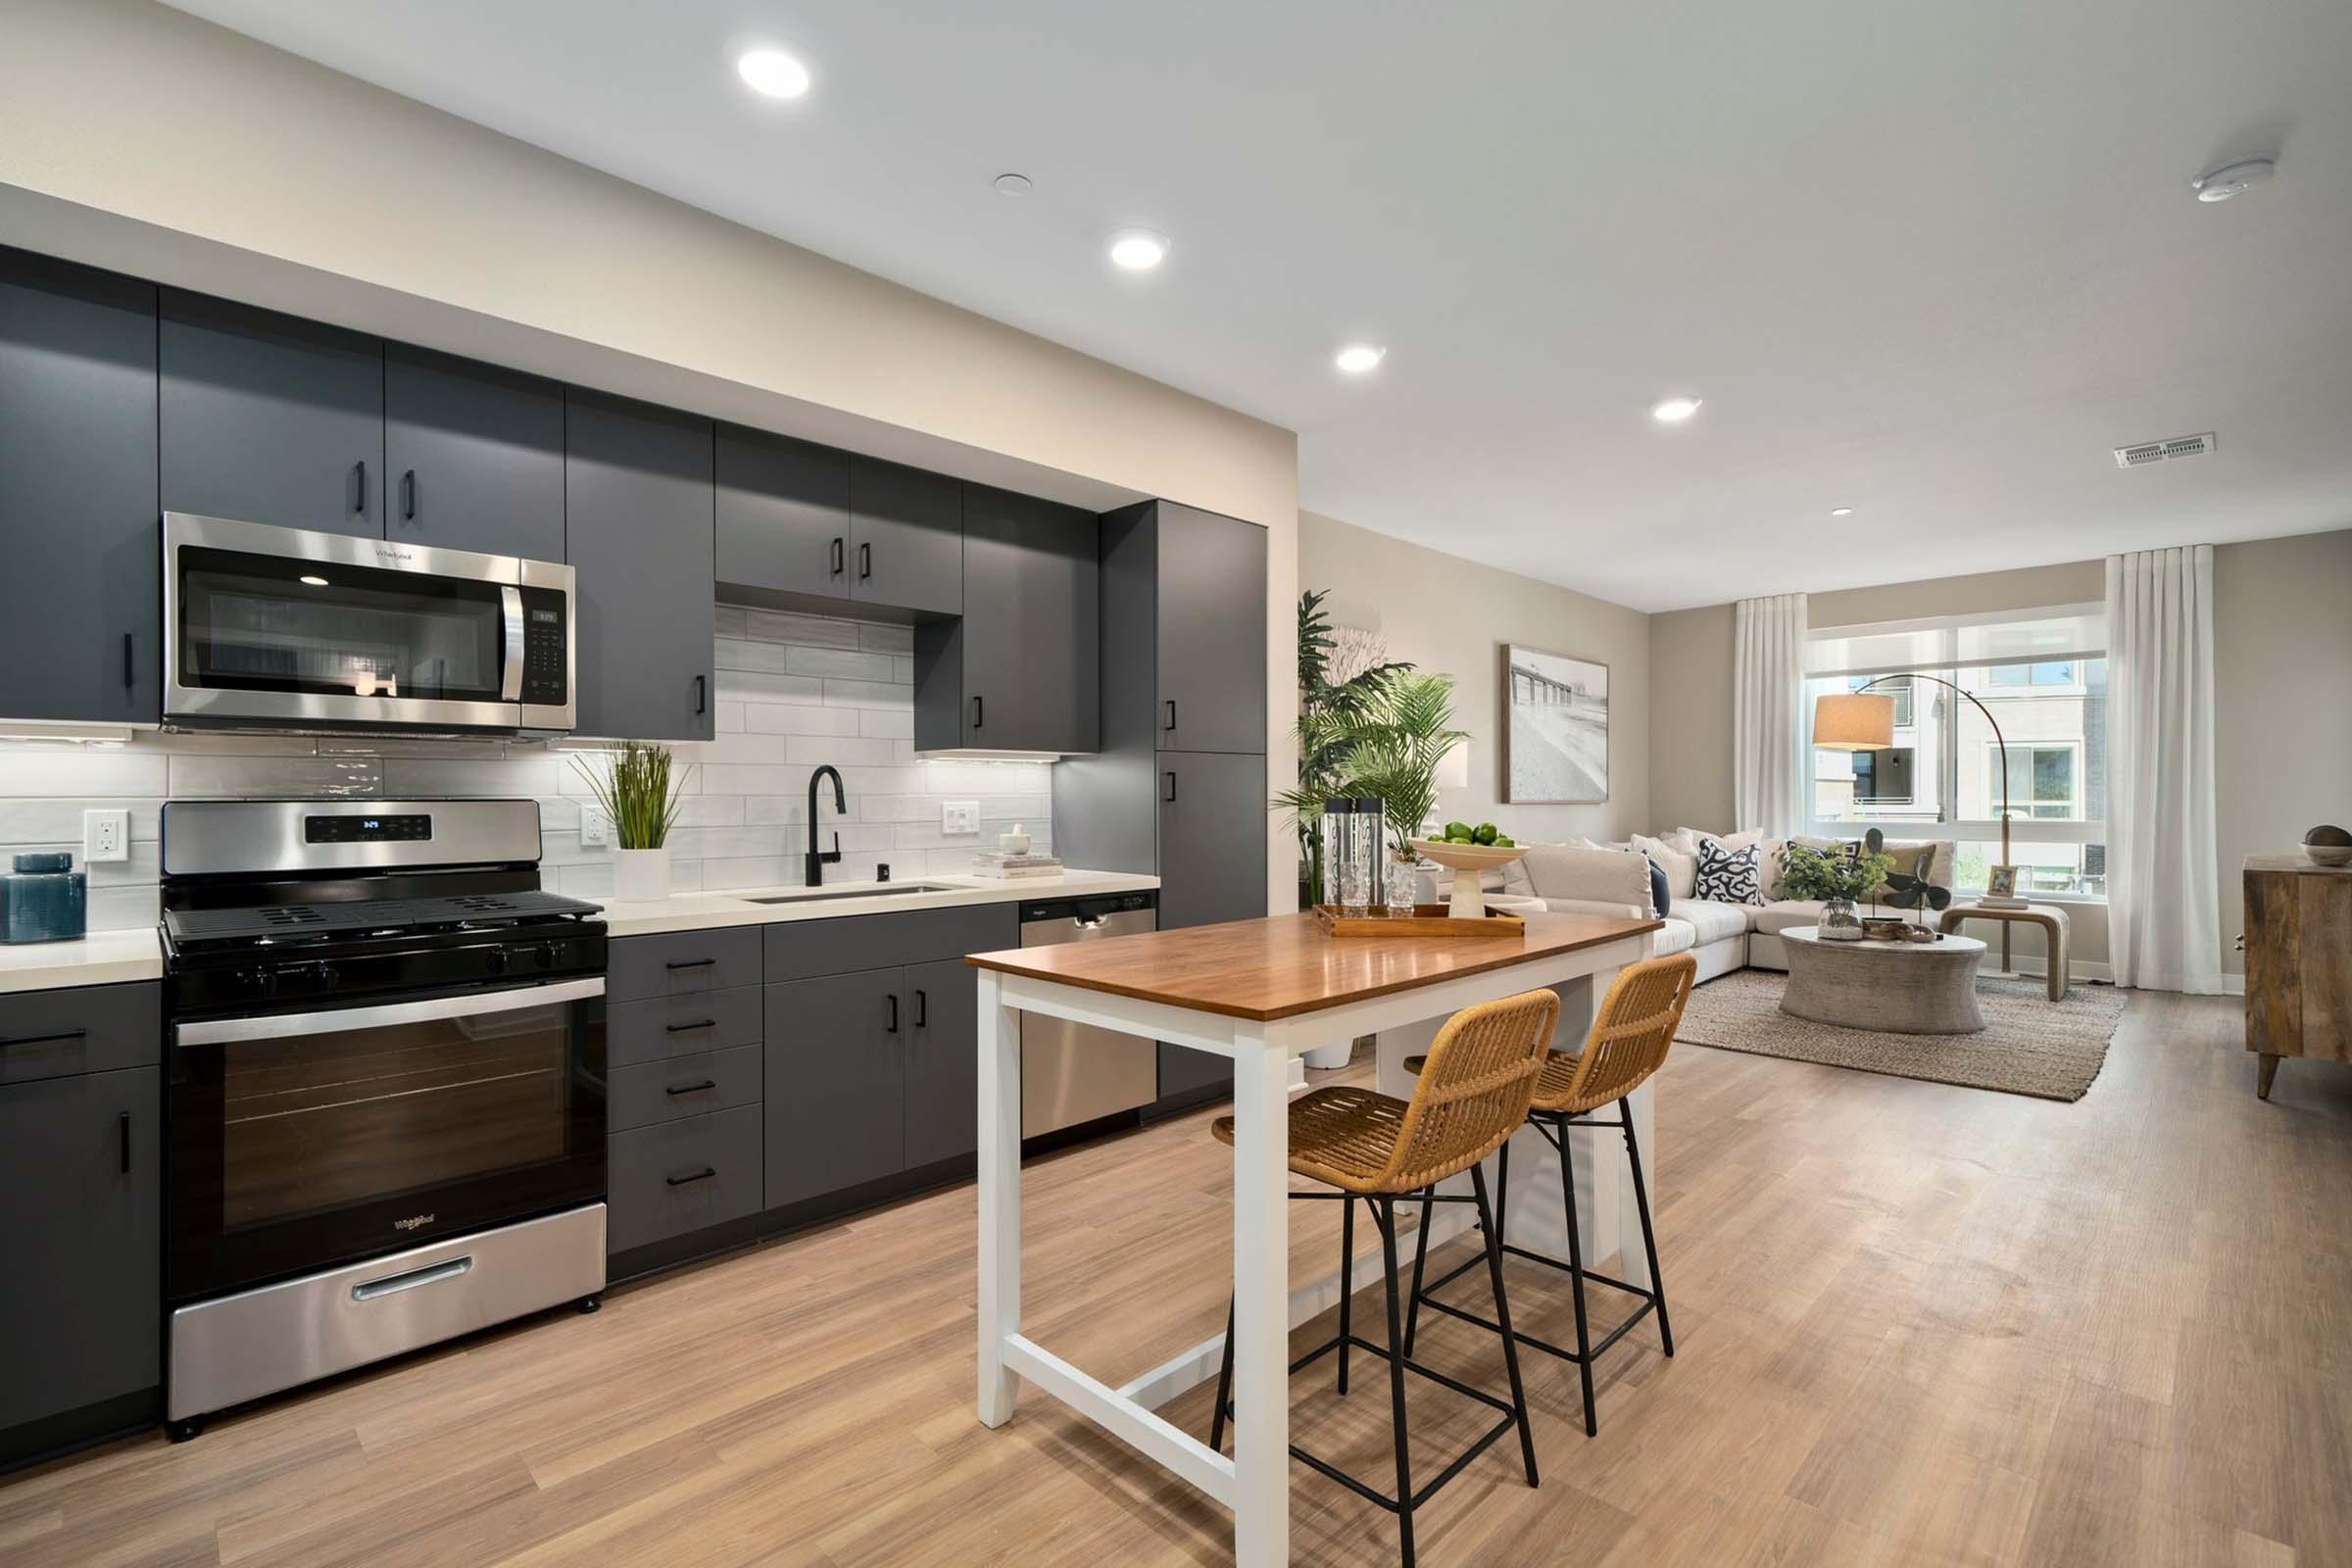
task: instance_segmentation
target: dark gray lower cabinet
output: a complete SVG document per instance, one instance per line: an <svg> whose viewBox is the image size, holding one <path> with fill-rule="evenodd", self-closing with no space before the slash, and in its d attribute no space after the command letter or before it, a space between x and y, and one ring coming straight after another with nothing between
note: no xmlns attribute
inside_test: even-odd
<svg viewBox="0 0 2352 1568"><path fill-rule="evenodd" d="M712 681L714 586L712 424L707 419L573 389L566 406L566 559L576 571L578 732L584 736L656 740L708 740L715 733Z"/></svg>
<svg viewBox="0 0 2352 1568"><path fill-rule="evenodd" d="M564 401L562 384L518 372L393 343L385 348L383 383L387 539L559 563L565 549Z"/></svg>
<svg viewBox="0 0 2352 1568"><path fill-rule="evenodd" d="M609 1138L608 1251L614 1254L755 1214L762 1207L761 1111L753 1104L682 1119L664 1121L613 1133Z"/></svg>
<svg viewBox="0 0 2352 1568"><path fill-rule="evenodd" d="M1161 753L1157 756L1159 799L1159 928L1163 930L1261 916L1266 910L1266 767L1263 756L1235 753Z"/></svg>
<svg viewBox="0 0 2352 1568"><path fill-rule="evenodd" d="M765 1014L765 1132L766 1200L769 1207L798 1202L902 1171L906 1161L904 1122L909 1022L901 993L904 970L892 967L787 982L767 987Z"/></svg>
<svg viewBox="0 0 2352 1568"><path fill-rule="evenodd" d="M139 723L160 718L160 544L156 475L156 291L152 285L0 248L0 717Z"/></svg>
<svg viewBox="0 0 2352 1568"><path fill-rule="evenodd" d="M959 958L911 965L904 971L905 1002L911 1031L907 1050L904 1124L906 1168L912 1170L944 1159L975 1153L977 1139L977 974Z"/></svg>
<svg viewBox="0 0 2352 1568"><path fill-rule="evenodd" d="M152 1389L159 1383L161 1202L160 1073L149 1066L23 1082L0 1087L0 1191L11 1195L0 1227L7 1263L0 1267L0 1430Z"/></svg>

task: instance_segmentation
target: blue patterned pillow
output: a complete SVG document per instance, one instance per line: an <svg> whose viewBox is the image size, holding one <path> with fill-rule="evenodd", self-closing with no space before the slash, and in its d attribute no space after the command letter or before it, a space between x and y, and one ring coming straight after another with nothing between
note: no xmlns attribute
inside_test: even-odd
<svg viewBox="0 0 2352 1568"><path fill-rule="evenodd" d="M1710 839L1697 840L1698 864L1695 891L1699 899L1737 905L1761 906L1759 846L1752 846L1740 850L1730 850Z"/></svg>

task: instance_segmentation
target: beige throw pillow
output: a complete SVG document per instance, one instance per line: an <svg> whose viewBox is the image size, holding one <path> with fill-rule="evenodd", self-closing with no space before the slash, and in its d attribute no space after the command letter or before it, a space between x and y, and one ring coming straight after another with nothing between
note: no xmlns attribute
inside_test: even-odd
<svg viewBox="0 0 2352 1568"><path fill-rule="evenodd" d="M1671 899L1694 898L1698 864L1697 853L1663 839L1635 834L1631 846L1655 860L1665 872Z"/></svg>

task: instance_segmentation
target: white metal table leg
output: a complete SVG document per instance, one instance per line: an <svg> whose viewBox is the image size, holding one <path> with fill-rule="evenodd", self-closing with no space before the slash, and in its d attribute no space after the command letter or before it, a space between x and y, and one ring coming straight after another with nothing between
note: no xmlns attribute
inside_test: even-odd
<svg viewBox="0 0 2352 1568"><path fill-rule="evenodd" d="M1278 1568L1288 1563L1289 1477L1287 1141L1290 1065L1285 1054L1265 1047L1261 1035L1240 1042L1235 1063L1234 1227L1235 1349L1234 1391L1235 1540L1238 1568Z"/></svg>
<svg viewBox="0 0 2352 1568"><path fill-rule="evenodd" d="M982 1424L1001 1428L1014 1413L1017 1379L1003 1363L1003 1341L1020 1330L1020 1139L1021 1129L1019 1010L1000 1004L1000 981L995 970L978 970L978 1135L977 1157L978 1239L978 1412Z"/></svg>

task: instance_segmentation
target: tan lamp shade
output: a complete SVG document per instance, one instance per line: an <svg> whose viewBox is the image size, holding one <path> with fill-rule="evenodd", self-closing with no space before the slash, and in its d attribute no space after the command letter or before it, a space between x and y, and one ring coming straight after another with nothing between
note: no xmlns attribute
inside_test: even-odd
<svg viewBox="0 0 2352 1568"><path fill-rule="evenodd" d="M1813 731L1813 744L1819 747L1854 751L1885 749L1892 745L1895 698L1887 693L1828 694L1817 698Z"/></svg>

